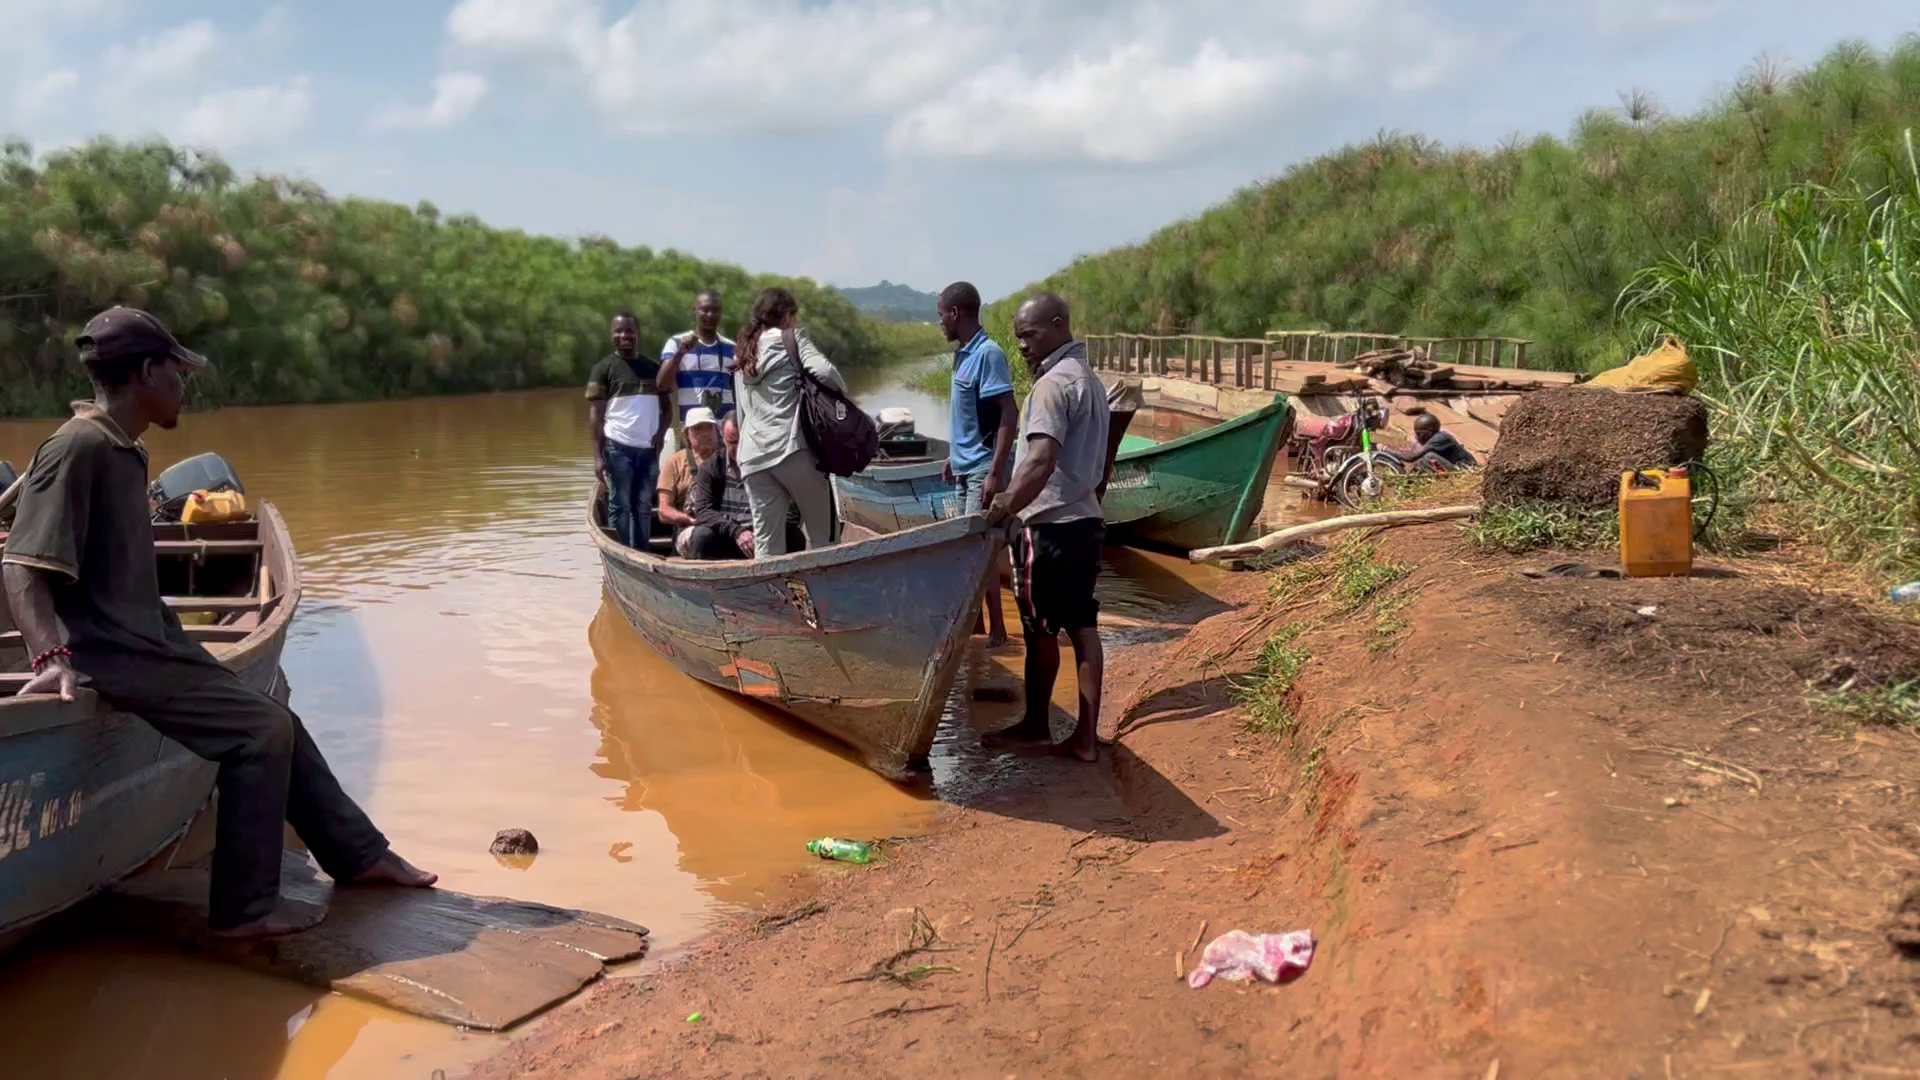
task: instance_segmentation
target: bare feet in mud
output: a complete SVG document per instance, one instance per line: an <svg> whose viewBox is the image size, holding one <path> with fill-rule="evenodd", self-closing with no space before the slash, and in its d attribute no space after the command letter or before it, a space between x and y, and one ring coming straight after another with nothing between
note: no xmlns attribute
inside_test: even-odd
<svg viewBox="0 0 1920 1080"><path fill-rule="evenodd" d="M1083 762L1094 763L1098 761L1100 756L1100 743L1094 726L1090 724L1082 724L1077 727L1075 731L1066 741L1053 745L1053 751L1056 755L1073 758Z"/></svg>
<svg viewBox="0 0 1920 1080"><path fill-rule="evenodd" d="M388 885L415 888L431 888L437 881L437 875L417 868L390 850L348 884L359 885Z"/></svg>
<svg viewBox="0 0 1920 1080"><path fill-rule="evenodd" d="M1052 734L1050 726L1045 719L1024 718L1017 723L1007 728L984 734L981 740L985 747L1006 749L1030 748L1036 744L1052 745Z"/></svg>
<svg viewBox="0 0 1920 1080"><path fill-rule="evenodd" d="M986 648L990 650L1002 648L1008 644L1008 635L1003 631L989 634L986 644Z"/></svg>
<svg viewBox="0 0 1920 1080"><path fill-rule="evenodd" d="M229 940L248 940L293 934L312 928L324 920L325 909L309 904L281 899L271 913L260 919L227 929L209 931L213 937Z"/></svg>

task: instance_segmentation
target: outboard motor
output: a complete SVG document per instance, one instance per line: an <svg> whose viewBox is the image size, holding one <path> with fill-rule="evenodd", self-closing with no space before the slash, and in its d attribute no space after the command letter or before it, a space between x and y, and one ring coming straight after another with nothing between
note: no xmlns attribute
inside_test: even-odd
<svg viewBox="0 0 1920 1080"><path fill-rule="evenodd" d="M913 415L910 409L903 407L890 407L879 410L875 418L880 440L884 442L914 439L916 433Z"/></svg>
<svg viewBox="0 0 1920 1080"><path fill-rule="evenodd" d="M156 523L180 521L182 509L194 491L232 491L244 496L244 488L231 464L217 454L208 452L183 460L163 471L151 484L148 492Z"/></svg>

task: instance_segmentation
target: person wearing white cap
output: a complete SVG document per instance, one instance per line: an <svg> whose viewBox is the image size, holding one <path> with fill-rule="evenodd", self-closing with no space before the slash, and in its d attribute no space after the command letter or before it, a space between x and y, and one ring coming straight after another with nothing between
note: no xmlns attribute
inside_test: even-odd
<svg viewBox="0 0 1920 1080"><path fill-rule="evenodd" d="M719 442L718 424L714 411L706 406L694 406L686 412L684 424L688 445L673 452L661 468L655 517L675 530L675 551L684 558L688 555L688 547L695 522L691 512L691 494L695 475L713 454Z"/></svg>

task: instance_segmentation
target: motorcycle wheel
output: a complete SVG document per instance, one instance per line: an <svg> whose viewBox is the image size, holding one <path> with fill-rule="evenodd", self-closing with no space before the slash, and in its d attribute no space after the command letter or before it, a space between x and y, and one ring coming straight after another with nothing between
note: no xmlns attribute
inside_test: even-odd
<svg viewBox="0 0 1920 1080"><path fill-rule="evenodd" d="M1346 462L1332 484L1334 496L1338 502L1349 508L1358 509L1367 501L1378 498L1385 493L1389 476L1405 474L1405 466L1397 458L1377 452L1364 458L1356 455Z"/></svg>

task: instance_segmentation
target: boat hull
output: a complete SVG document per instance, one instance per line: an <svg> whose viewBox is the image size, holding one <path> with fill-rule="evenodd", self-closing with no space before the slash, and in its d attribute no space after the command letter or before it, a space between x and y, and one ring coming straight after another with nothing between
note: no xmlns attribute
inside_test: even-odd
<svg viewBox="0 0 1920 1080"><path fill-rule="evenodd" d="M643 641L682 673L768 705L849 745L867 766L892 780L906 780L924 763L961 662L980 592L1002 538L977 514L891 535L763 560L703 562L662 558L625 548L599 528L596 498L589 508L589 529L601 553L609 597Z"/></svg>
<svg viewBox="0 0 1920 1080"><path fill-rule="evenodd" d="M1104 516L1113 538L1180 550L1237 542L1250 529L1292 417L1288 404L1277 401L1257 411L1173 441L1120 451L1103 502ZM958 486L943 479L943 464L937 463L878 467L835 481L843 520L878 533L890 533L956 517L963 511Z"/></svg>
<svg viewBox="0 0 1920 1080"><path fill-rule="evenodd" d="M0 948L16 942L35 926L136 871L180 838L211 797L217 768L164 737L135 715L112 709L92 691L82 688L69 703L50 695L0 697ZM287 561L270 569L280 591L271 613L262 612L260 628L237 643L213 647L247 684L281 697L279 667L287 628L299 596L297 571L277 512L262 506L263 559Z"/></svg>

